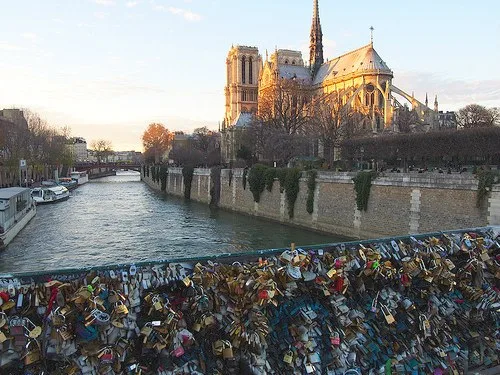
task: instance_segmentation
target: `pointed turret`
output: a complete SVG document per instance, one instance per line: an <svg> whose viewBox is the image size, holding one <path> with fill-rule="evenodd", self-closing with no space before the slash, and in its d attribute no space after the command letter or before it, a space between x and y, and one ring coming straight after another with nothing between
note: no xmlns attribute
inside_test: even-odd
<svg viewBox="0 0 500 375"><path fill-rule="evenodd" d="M311 71L314 76L324 61L323 54L322 33L319 14L319 9L318 0L313 0L313 13L311 30L310 39L310 58L309 62Z"/></svg>
<svg viewBox="0 0 500 375"><path fill-rule="evenodd" d="M438 110L438 102L437 95L435 97L434 106L434 110L437 114Z"/></svg>
<svg viewBox="0 0 500 375"><path fill-rule="evenodd" d="M428 107L428 96L426 92L425 102L425 106Z"/></svg>

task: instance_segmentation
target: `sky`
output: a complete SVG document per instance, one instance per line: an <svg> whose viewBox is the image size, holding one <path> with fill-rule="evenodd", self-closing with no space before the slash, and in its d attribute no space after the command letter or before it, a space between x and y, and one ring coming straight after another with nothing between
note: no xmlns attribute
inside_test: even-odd
<svg viewBox="0 0 500 375"><path fill-rule="evenodd" d="M300 50L307 60L313 0L43 0L0 0L0 108L28 108L37 112L52 125L58 127L69 126L72 135L84 137L89 142L100 139L111 140L114 150L142 150L141 137L150 122L162 122L170 131L181 130L188 132L203 125L215 131L224 115L225 58L232 44L256 46L264 58L267 49L271 53L277 48ZM333 58L370 42L370 26L374 27L374 47L394 73L394 84L422 101L428 92L430 104L438 94L440 110L456 110L470 103L478 103L489 107L500 106L500 2L492 0L467 1L463 0L424 0L409 2L383 0L371 1L319 0L325 58Z"/></svg>

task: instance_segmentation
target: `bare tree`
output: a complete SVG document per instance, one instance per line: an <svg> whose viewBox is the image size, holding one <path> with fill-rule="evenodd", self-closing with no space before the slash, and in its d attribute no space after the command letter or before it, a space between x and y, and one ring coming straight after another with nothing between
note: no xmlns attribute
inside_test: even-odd
<svg viewBox="0 0 500 375"><path fill-rule="evenodd" d="M98 161L98 163L100 163L105 159L106 159L111 155L113 154L112 146L110 141L104 140L100 139L102 140L95 140L91 142L91 148L94 154Z"/></svg>
<svg viewBox="0 0 500 375"><path fill-rule="evenodd" d="M278 79L273 85L263 92L259 100L259 106L257 118L259 122L265 123L267 125L279 129L286 134L293 135L300 133L307 122L309 118L307 108L310 98L309 92L300 81L293 79Z"/></svg>
<svg viewBox="0 0 500 375"><path fill-rule="evenodd" d="M499 112L497 108L489 109L481 105L477 104L470 104L460 109L457 114L457 122L460 128L468 128L485 127L494 126L497 121L498 123L499 116Z"/></svg>
<svg viewBox="0 0 500 375"><path fill-rule="evenodd" d="M415 110L410 110L406 104L402 107L398 108L396 115L396 119L395 123L401 133L409 133L411 130L411 126L419 123L419 119L418 115Z"/></svg>
<svg viewBox="0 0 500 375"><path fill-rule="evenodd" d="M352 128L354 124L350 120L354 113L352 107L343 103L341 98L337 94L333 94L314 100L311 104L311 119L309 123L309 133L313 138L318 140L324 151L324 157L331 166L334 160L334 149L340 146L341 141L350 135L356 133Z"/></svg>
<svg viewBox="0 0 500 375"><path fill-rule="evenodd" d="M307 123L309 119L307 108L310 98L310 94L306 87L297 79L276 79L269 87L263 90L260 96L258 113L248 130L244 134L242 143L256 155L260 160L276 161L280 164L285 164L293 157L303 153L307 144L305 135Z"/></svg>

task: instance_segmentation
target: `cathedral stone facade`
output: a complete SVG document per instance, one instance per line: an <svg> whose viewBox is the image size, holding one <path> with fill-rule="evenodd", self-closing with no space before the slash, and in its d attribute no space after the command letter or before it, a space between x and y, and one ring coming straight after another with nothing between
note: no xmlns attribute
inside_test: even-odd
<svg viewBox="0 0 500 375"><path fill-rule="evenodd" d="M259 100L266 91L272 89L278 79L289 79L298 80L309 92L311 98L326 100L330 97L339 98L343 104L363 113L374 133L385 131L398 131L396 124L397 109L402 107L400 100L407 100L427 130L437 126L438 105L436 96L433 109L429 108L427 96L423 103L392 84L394 73L374 48L372 36L370 43L340 56L324 61L322 39L323 35L320 21L318 0L314 0L310 42L309 64L305 65L301 51L278 49L269 57L267 53L264 62L256 47L234 46L230 49L226 62L227 68L227 84L225 88L225 115L222 128L221 149L223 159L227 162L235 160L238 147L238 138L242 129L250 125L254 114L259 111Z"/></svg>

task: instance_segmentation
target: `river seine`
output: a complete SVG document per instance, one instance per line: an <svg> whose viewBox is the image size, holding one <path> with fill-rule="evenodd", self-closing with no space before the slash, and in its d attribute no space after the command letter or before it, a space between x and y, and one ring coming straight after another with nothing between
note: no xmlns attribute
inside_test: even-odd
<svg viewBox="0 0 500 375"><path fill-rule="evenodd" d="M324 235L246 216L210 208L206 205L157 193L141 182L139 172L118 172L117 176L93 180L73 191L71 197L66 201L53 204L38 206L37 214L0 256L0 272L18 272L105 265L110 264L201 256L272 248L287 247L292 241L298 245L319 244L340 241L340 237Z"/></svg>

